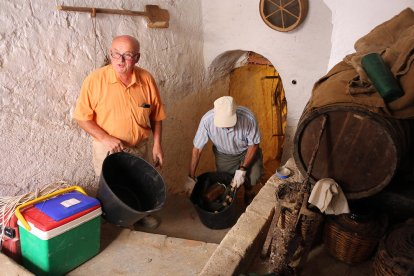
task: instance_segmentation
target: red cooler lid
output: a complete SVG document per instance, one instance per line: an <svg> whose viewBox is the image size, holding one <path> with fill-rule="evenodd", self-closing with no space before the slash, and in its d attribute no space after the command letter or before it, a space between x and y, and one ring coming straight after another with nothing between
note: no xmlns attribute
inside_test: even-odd
<svg viewBox="0 0 414 276"><path fill-rule="evenodd" d="M93 211L99 208L101 205L97 205L82 211L59 221L56 221L41 211L37 207L32 206L24 210L22 214L26 220L34 225L38 229L45 232L49 231L60 226L68 223Z"/></svg>
<svg viewBox="0 0 414 276"><path fill-rule="evenodd" d="M76 191L72 192L66 193L36 204L34 206L42 212L56 221L59 221L90 208L100 205L100 202L95 198L93 198Z"/></svg>

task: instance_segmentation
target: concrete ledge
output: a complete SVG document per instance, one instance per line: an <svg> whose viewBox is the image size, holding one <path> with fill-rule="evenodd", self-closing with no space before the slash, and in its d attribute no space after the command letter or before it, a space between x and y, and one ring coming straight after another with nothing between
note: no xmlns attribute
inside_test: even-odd
<svg viewBox="0 0 414 276"><path fill-rule="evenodd" d="M263 227L266 223L267 220L257 216L248 213L244 213L238 221L237 225L230 230L219 245L223 248L225 248L230 250L241 256L245 256L254 244L256 240L264 230Z"/></svg>
<svg viewBox="0 0 414 276"><path fill-rule="evenodd" d="M237 222L227 234L216 249L211 257L199 275L202 276L216 276L214 275L226 276L237 275L241 273L245 273L251 264L252 260L260 253L265 239L274 213L274 209L276 202L276 187L282 183L287 182L299 182L304 180L298 171L292 157L286 162L285 166L289 168L292 172L289 178L282 180L274 176L269 179L252 202L246 209L245 213L241 216ZM239 259L239 263L234 262Z"/></svg>
<svg viewBox="0 0 414 276"><path fill-rule="evenodd" d="M275 185L272 181L268 181L260 191L258 195L254 198L252 202L246 209L246 213L252 213L257 216L261 217L267 220L269 217L269 210L272 210L275 206Z"/></svg>
<svg viewBox="0 0 414 276"><path fill-rule="evenodd" d="M243 259L243 257L239 255L232 250L228 249L224 247L220 247L215 250L212 256L204 267L199 275L209 276L216 275L224 276L225 275L233 275L230 271L236 271Z"/></svg>
<svg viewBox="0 0 414 276"><path fill-rule="evenodd" d="M237 222L227 234L217 248L199 275L202 276L209 276L218 275L223 276L228 275L230 276L245 272L243 270L248 268L251 262L259 252L266 237L270 222L272 218L275 204L275 185L271 178L260 191L249 206L246 208L246 212L241 215Z"/></svg>

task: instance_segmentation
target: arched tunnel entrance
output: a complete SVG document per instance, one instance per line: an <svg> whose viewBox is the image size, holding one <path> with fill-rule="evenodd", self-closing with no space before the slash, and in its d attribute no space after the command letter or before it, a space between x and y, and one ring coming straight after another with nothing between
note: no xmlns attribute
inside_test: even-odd
<svg viewBox="0 0 414 276"><path fill-rule="evenodd" d="M264 164L264 173L263 182L265 182L270 176L274 174L281 161L285 136L286 121L287 115L287 104L282 80L277 70L270 61L261 55L250 51L235 50L226 52L216 57L209 68L210 72L210 79L209 96L213 96L217 98L221 96L228 95L232 96L237 104L244 106L252 110L258 121L261 134L261 147L263 152Z"/></svg>
<svg viewBox="0 0 414 276"><path fill-rule="evenodd" d="M229 91L229 95L233 97L238 105L245 106L254 112L261 132L261 146L263 153L264 165L265 171L264 180L266 180L273 174L280 163L282 154L285 131L287 110L287 105L282 81L279 74L274 66L265 57L253 52L246 52L243 62L239 62L237 67L232 69L230 73Z"/></svg>

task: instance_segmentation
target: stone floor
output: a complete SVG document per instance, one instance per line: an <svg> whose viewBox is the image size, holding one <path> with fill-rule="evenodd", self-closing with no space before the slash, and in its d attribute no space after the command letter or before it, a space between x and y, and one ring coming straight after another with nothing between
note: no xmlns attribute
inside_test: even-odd
<svg viewBox="0 0 414 276"><path fill-rule="evenodd" d="M68 275L155 275L198 275L216 248L217 244L203 242L176 238L158 234L154 234L137 231L132 231L128 229L120 229L107 224L103 226L103 237L113 236L104 242L100 254L76 269L68 273ZM115 236L113 232L117 233Z"/></svg>
<svg viewBox="0 0 414 276"><path fill-rule="evenodd" d="M202 224L196 211L189 200L183 194L167 198L164 206L155 216L160 219L161 223L157 229L152 230L136 228L137 231L116 227L104 221L102 225L101 253L94 258L68 274L69 275L183 275L198 275L220 242L226 234L229 229L219 230L213 230L206 227Z"/></svg>

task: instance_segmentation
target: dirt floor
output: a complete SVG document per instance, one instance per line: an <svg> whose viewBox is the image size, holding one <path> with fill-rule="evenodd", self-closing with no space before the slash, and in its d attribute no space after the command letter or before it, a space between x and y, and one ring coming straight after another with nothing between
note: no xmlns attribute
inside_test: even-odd
<svg viewBox="0 0 414 276"><path fill-rule="evenodd" d="M190 200L183 194L178 194L180 195L168 196L162 209L153 215L161 221L159 227L155 229L148 229L141 227L136 227L135 230L146 232L165 235L171 237L200 241L219 244L228 231L230 229L211 229L207 227L202 223L196 210Z"/></svg>

